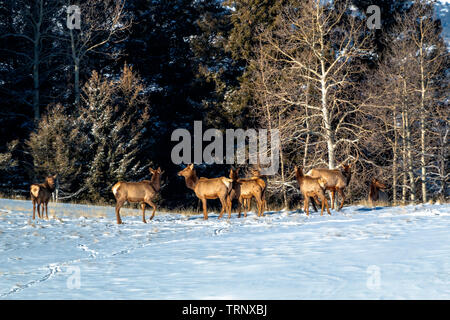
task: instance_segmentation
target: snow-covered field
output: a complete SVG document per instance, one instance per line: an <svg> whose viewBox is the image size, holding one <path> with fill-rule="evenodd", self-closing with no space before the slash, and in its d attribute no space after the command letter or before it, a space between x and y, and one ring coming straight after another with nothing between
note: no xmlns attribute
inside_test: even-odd
<svg viewBox="0 0 450 320"><path fill-rule="evenodd" d="M0 199L0 298L5 299L450 299L450 205L422 205L391 208L367 208L360 206L345 207L341 212L332 211L332 216L313 213L309 218L301 211L268 212L264 218L257 218L253 213L246 218L217 219L217 214L210 214L209 221L202 221L202 215L191 216L157 213L154 220L146 224L141 223L140 210L124 210L122 217L125 224L120 226L115 224L114 208L49 203L51 220L31 220L31 202Z"/></svg>

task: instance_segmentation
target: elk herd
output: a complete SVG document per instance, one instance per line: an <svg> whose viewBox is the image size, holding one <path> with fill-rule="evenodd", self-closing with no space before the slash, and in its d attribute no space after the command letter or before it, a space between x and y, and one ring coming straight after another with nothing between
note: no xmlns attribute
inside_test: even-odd
<svg viewBox="0 0 450 320"><path fill-rule="evenodd" d="M266 208L266 200L267 178L261 174L261 169L251 169L250 177L244 178L239 177L239 169L230 169L229 177L218 177L214 178L198 177L193 164L189 164L186 168L178 172L178 176L183 177L187 188L191 189L202 204L204 220L208 220L207 200L214 199L219 199L221 204L220 219L226 211L231 218L232 203L234 199L237 203L238 211L238 217L240 217L243 210L245 218L251 207L251 200L255 198L257 209L257 217L263 216ZM331 169L315 168L310 170L304 175L302 167L295 166L294 170L296 179L304 200L303 210L309 216L309 201L317 213L317 205L321 205L321 216L326 208L328 215L331 215L330 208L325 193L328 189L331 196L331 209L334 209L334 204L336 197L336 191L342 199L337 211L341 210L346 199L344 191L349 184L354 164L344 164L341 169ZM134 203L140 203L142 210L142 221L146 224L145 213L146 204L153 208L150 220L154 217L157 208L154 201L161 189L161 177L164 172L159 167L155 170L150 167L151 179L137 182L118 181L111 189L116 201L115 211L117 224L122 224L120 210L125 202ZM44 209L48 220L48 202L55 188L56 175L47 177L43 184L31 184L30 193L33 206L33 219L35 219L35 211L37 206L38 217L43 219ZM387 201L387 194L383 191L387 186L373 177L369 190L369 204L373 206L379 201ZM42 204L42 217L40 208Z"/></svg>

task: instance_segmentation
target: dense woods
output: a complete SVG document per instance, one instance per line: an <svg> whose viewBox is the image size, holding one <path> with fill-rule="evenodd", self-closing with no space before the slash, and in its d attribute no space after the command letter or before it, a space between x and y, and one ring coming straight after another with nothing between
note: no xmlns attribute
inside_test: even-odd
<svg viewBox="0 0 450 320"><path fill-rule="evenodd" d="M85 1L49 0L0 1L0 192L4 196L29 196L29 186L49 175L58 174L57 187L59 199L70 201L113 202L111 187L119 180L137 181L149 178L149 167L164 169L159 205L170 208L196 206L197 201L176 173L186 166L173 164L170 157L173 145L170 134L179 127L193 131L194 120L202 120L204 129L253 128L279 129L280 135L280 167L277 175L268 177L267 197L269 205L294 207L300 198L293 166L304 167L305 173L312 167L334 168L349 162L355 162L351 183L345 191L350 202L367 198L372 177L376 177L388 186L388 196L395 205L449 199L449 53L433 1L324 1L314 0L269 1L265 0L172 0L93 0ZM228 176L230 165L204 165L196 167L202 177ZM376 4L381 10L381 29L368 28L366 8ZM80 29L67 27L69 5L80 5Z"/></svg>

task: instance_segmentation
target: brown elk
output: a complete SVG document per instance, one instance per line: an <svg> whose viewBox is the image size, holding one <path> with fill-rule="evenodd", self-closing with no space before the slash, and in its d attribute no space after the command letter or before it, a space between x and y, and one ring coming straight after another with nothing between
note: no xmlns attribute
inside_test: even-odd
<svg viewBox="0 0 450 320"><path fill-rule="evenodd" d="M239 208L238 218L240 218L242 206L244 205L244 217L248 216L247 215L247 211L245 208L245 200L250 202L253 197L257 200L258 213L258 217L263 215L263 188L266 186L261 186L260 181L256 178L239 179L238 175L239 169L233 170L231 168L229 177L233 180L232 190L230 194L228 206L231 208L231 202L234 198L238 200L238 210ZM229 215L230 217L231 211L230 209Z"/></svg>
<svg viewBox="0 0 450 320"><path fill-rule="evenodd" d="M251 170L252 178L256 180L261 187L262 189L262 214L263 216L266 209L266 203L265 194L267 186L267 180L266 176L263 176L260 171L261 170L259 165L257 169L253 169ZM247 210L250 211L251 207L251 199L244 199L244 206L246 205L247 206Z"/></svg>
<svg viewBox="0 0 450 320"><path fill-rule="evenodd" d="M232 179L224 177L213 178L197 177L196 172L194 168L194 164L190 164L184 169L178 172L178 176L183 176L185 179L186 186L194 191L196 195L202 202L203 208L204 220L208 220L207 205L207 199L219 199L221 203L222 207L219 217L220 220L224 212L227 208L230 216L231 212L231 205L229 208L229 195L232 189Z"/></svg>
<svg viewBox="0 0 450 320"><path fill-rule="evenodd" d="M348 185L350 181L352 172L350 171L354 164L350 164L346 165L344 163L342 171L338 169L322 169L315 168L310 170L306 175L316 178L320 178L324 179L325 183L325 189L331 191L331 208L334 209L335 195L336 191L341 195L342 201L338 209L338 211L342 209L345 199L344 190ZM314 201L312 201L313 207L317 210L315 207Z"/></svg>
<svg viewBox="0 0 450 320"><path fill-rule="evenodd" d="M304 210L308 216L309 214L309 198L314 198L319 204L319 198L321 203L321 215L323 215L324 207L325 205L329 215L331 215L327 201L324 193L324 189L326 185L326 180L320 177L318 178L314 178L303 174L303 171L301 167L299 168L295 165L294 169L297 181L304 199Z"/></svg>
<svg viewBox="0 0 450 320"><path fill-rule="evenodd" d="M147 204L153 208L153 211L150 220L152 220L156 211L156 205L152 201L160 191L160 185L162 172L159 166L156 170L149 168L152 176L151 180L145 180L138 182L127 182L119 181L112 187L112 191L116 200L116 205L115 210L116 214L117 224L123 224L120 215L120 209L126 201L131 202L140 202L142 210L142 219L144 223L146 223L145 216L145 208Z"/></svg>
<svg viewBox="0 0 450 320"><path fill-rule="evenodd" d="M375 178L373 178L370 185L369 189L369 193L368 200L371 206L373 206L378 202L388 202L388 197L386 193L380 190L383 190L387 188L386 185L381 182Z"/></svg>
<svg viewBox="0 0 450 320"><path fill-rule="evenodd" d="M44 207L46 212L46 219L48 219L48 203L51 196L55 189L55 185L56 175L46 177L44 184L32 184L30 187L30 193L33 206L33 220L35 219L35 215L36 203L37 207L38 217L41 218L40 207L42 203L42 219L44 212Z"/></svg>

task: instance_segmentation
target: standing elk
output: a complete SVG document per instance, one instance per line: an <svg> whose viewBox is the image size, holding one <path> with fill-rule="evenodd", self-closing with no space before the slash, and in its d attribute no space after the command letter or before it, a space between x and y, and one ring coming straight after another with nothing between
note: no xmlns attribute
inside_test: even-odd
<svg viewBox="0 0 450 320"><path fill-rule="evenodd" d="M42 219L44 212L44 207L46 212L46 219L48 219L48 203L51 196L55 189L55 181L57 176L53 175L46 178L44 183L40 184L32 184L30 187L30 193L33 206L33 220L35 219L35 215L36 203L37 207L38 217L41 218L40 207L42 203Z"/></svg>
<svg viewBox="0 0 450 320"><path fill-rule="evenodd" d="M294 169L297 181L304 199L304 210L309 217L309 198L314 198L319 204L319 198L321 203L321 216L323 215L324 207L325 205L329 215L331 215L329 208L328 203L325 196L324 191L326 184L326 180L320 177L314 178L310 176L304 175L301 167L299 168L295 165Z"/></svg>
<svg viewBox="0 0 450 320"><path fill-rule="evenodd" d="M369 193L368 200L371 206L373 207L378 202L384 203L388 202L388 197L386 193L380 190L384 190L387 188L386 185L381 182L375 178L373 178L370 185L369 189Z"/></svg>
<svg viewBox="0 0 450 320"><path fill-rule="evenodd" d="M339 212L344 204L345 199L344 190L348 185L350 181L352 172L350 171L354 164L350 164L346 165L344 163L342 171L338 169L321 169L315 168L310 170L306 175L316 178L322 178L325 182L325 189L331 191L331 208L334 209L335 195L336 191L341 195L342 201L338 209ZM317 211L313 200L312 203L316 211Z"/></svg>
<svg viewBox="0 0 450 320"><path fill-rule="evenodd" d="M244 217L248 216L244 201L248 201L250 202L253 197L256 199L258 210L258 217L264 215L263 210L263 195L265 183L263 187L258 180L258 178L239 179L238 174L239 169L234 170L231 168L229 177L232 179L232 190L230 194L228 206L231 208L231 202L234 198L238 200L238 210L239 208L238 218L240 218L242 206L244 206ZM229 212L229 218L231 213L231 209Z"/></svg>
<svg viewBox="0 0 450 320"><path fill-rule="evenodd" d="M267 177L262 175L260 171L261 170L259 165L257 169L251 169L252 179L256 179L256 180L261 187L262 189L262 209L263 216L266 209L266 201L265 196L267 185ZM250 211L251 207L251 199L244 199L244 206L247 206L247 210Z"/></svg>
<svg viewBox="0 0 450 320"><path fill-rule="evenodd" d="M230 216L231 212L231 206L228 206L229 202L229 195L232 189L232 184L233 180L225 177L212 178L198 177L194 168L194 164L190 164L184 169L178 172L178 176L183 176L185 179L186 186L194 191L196 195L202 202L203 208L204 220L208 220L207 205L207 199L215 199L219 198L222 208L219 216L219 220L223 215L223 213L227 208Z"/></svg>
<svg viewBox="0 0 450 320"><path fill-rule="evenodd" d="M131 202L140 202L142 209L142 219L144 223L146 223L145 216L145 208L147 204L153 208L152 216L149 218L152 220L156 211L156 205L152 201L160 191L160 184L162 172L159 166L156 170L148 168L152 175L151 181L145 180L138 182L127 182L119 181L112 187L112 191L116 200L116 205L115 210L116 214L117 224L123 224L120 215L120 209L126 201Z"/></svg>

